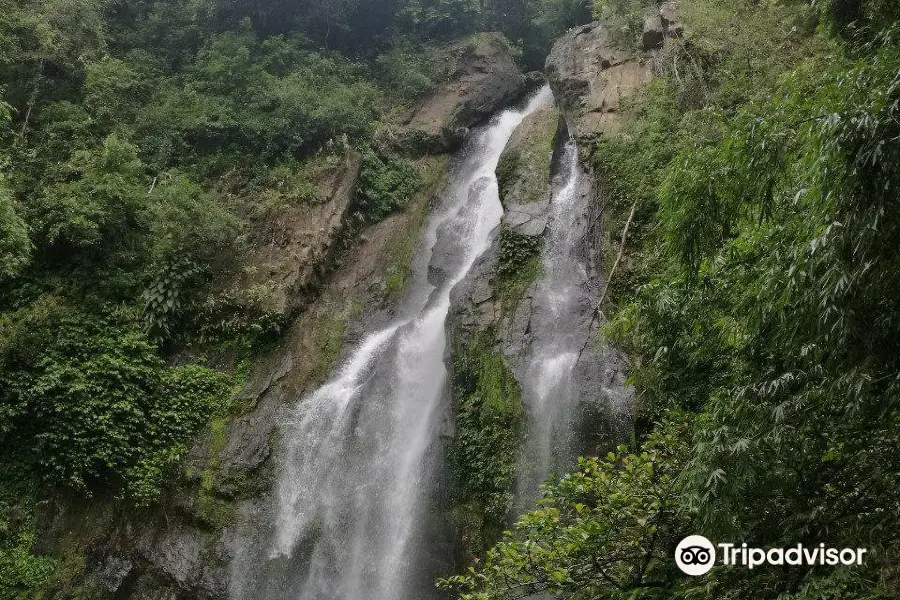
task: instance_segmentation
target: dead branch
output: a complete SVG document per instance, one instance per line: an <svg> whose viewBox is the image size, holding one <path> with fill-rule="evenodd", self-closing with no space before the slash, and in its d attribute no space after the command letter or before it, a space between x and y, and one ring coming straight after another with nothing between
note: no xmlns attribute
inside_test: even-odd
<svg viewBox="0 0 900 600"><path fill-rule="evenodd" d="M599 300L593 310L591 320L588 327L588 335L583 346L579 352L579 359L590 341L590 331L597 319L601 313L601 307L613 278L622 259L627 235L636 210L636 200L632 205L630 212L622 232L618 253L616 258L606 279L606 284Z"/></svg>

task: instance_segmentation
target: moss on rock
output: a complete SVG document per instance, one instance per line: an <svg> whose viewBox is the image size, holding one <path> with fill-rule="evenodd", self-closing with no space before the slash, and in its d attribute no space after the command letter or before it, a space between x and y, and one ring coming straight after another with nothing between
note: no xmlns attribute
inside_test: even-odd
<svg viewBox="0 0 900 600"><path fill-rule="evenodd" d="M452 362L452 397L456 434L449 444L448 455L451 480L451 512L461 533L465 562L480 555L495 542L508 522L513 498L512 494L523 429L524 413L519 385L493 344L495 336L492 331L480 331L472 335L465 344L457 343Z"/></svg>

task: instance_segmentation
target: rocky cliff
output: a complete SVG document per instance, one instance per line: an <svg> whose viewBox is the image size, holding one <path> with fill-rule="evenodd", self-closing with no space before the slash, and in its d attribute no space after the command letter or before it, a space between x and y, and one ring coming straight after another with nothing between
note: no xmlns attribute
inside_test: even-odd
<svg viewBox="0 0 900 600"><path fill-rule="evenodd" d="M580 143L586 145L598 136L615 134L619 131L623 112L627 107L629 99L652 79L654 58L660 53L666 51L673 41L683 35L683 28L677 18L677 2L664 2L657 13L650 14L645 19L641 48L628 46L617 40L603 23L595 22L572 29L555 42L545 64L545 73L558 102Z"/></svg>
<svg viewBox="0 0 900 600"><path fill-rule="evenodd" d="M439 152L453 151L461 145L471 127L482 122L498 110L520 97L526 89L526 79L510 54L509 42L499 34L485 33L440 49L436 62L442 65L443 81L431 95L411 112L404 128L397 134L396 145L407 150Z"/></svg>
<svg viewBox="0 0 900 600"><path fill-rule="evenodd" d="M634 393L625 383L627 368L624 356L596 336L595 310L611 265L603 263L621 232L610 230L603 190L603 174L594 172L591 154L599 136L617 136L630 99L652 79L654 63L682 33L672 1L644 21L643 48L627 46L616 40L602 23L596 22L570 30L555 43L546 63L546 75L557 105L535 112L519 126L499 161L497 176L504 214L491 246L451 295L452 306L447 325L453 414L447 442L450 457L463 453L479 455L479 465L494 482L491 493L449 494L462 545L457 559L462 563L473 560L489 546L507 518L497 504L511 512L526 509L546 471L534 467L550 454L551 468L569 468L578 454L601 454L629 438ZM473 449L469 441L473 406L480 410L481 427L490 432L491 422L503 422L517 439L519 457L495 442L491 448ZM469 379L477 369L500 372L491 382L515 404L492 412L472 400ZM476 389L476 394L491 394L490 390Z"/></svg>

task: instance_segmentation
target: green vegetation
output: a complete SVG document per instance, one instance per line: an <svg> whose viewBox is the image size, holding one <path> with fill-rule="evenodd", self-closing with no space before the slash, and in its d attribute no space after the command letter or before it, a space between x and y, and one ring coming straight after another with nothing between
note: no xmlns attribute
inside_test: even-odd
<svg viewBox="0 0 900 600"><path fill-rule="evenodd" d="M512 495L523 427L524 413L518 384L492 343L495 335L489 331L475 332L471 339L455 348L451 372L456 433L447 450L452 493L452 512L462 532L466 561L479 556L496 541L507 524L513 500Z"/></svg>
<svg viewBox="0 0 900 600"><path fill-rule="evenodd" d="M648 597L662 597L677 568L665 553L677 543L689 516L674 499L679 471L683 466L678 457L684 449L686 425L670 424L653 434L638 453L629 454L623 446L603 458L581 458L577 471L545 483L538 508L516 521L514 532L505 532L502 540L489 550L482 570L471 568L469 574L450 577L440 582L440 587L456 593L466 600L519 597L543 593L579 598L628 598L631 590L646 590Z"/></svg>
<svg viewBox="0 0 900 600"><path fill-rule="evenodd" d="M638 206L626 249L633 261L614 282L604 311L611 319L603 332L632 358L631 379L639 395L634 450L582 462L579 470L547 485L540 508L524 516L477 568L444 583L467 600L518 597L543 590L567 598L688 598L869 599L897 597L898 516L900 392L898 277L900 154L900 9L896 3L853 1L828 3L683 0L679 3L687 37L664 57L664 70L639 101L621 137L601 140L592 151L607 191L610 235L617 235L633 201ZM766 548L804 544L869 549L863 567L754 569L716 567L703 577L689 578L672 568L674 544L688 534Z"/></svg>
<svg viewBox="0 0 900 600"><path fill-rule="evenodd" d="M544 239L540 236L531 236L517 233L503 226L500 232L498 242L498 260L495 277L493 283L501 302L505 314L509 316L513 314L518 303L530 286L543 273L543 264L541 258L541 251Z"/></svg>
<svg viewBox="0 0 900 600"><path fill-rule="evenodd" d="M3 408L1 425L4 466L8 474L38 473L47 484L60 484L89 493L94 483L111 480L120 482L126 495L140 502L150 502L156 497L165 468L184 454L192 437L221 407L231 385L227 376L194 364L167 368L144 333L133 326L78 313L63 306L43 304L38 310L6 315L3 324L3 343L0 347L0 398Z"/></svg>
<svg viewBox="0 0 900 600"><path fill-rule="evenodd" d="M311 373L312 381L323 381L339 355L344 339L345 330L347 325L349 307L341 309L333 307L318 318L313 331L313 346L317 352L312 362L314 366Z"/></svg>
<svg viewBox="0 0 900 600"><path fill-rule="evenodd" d="M593 11L596 17L604 22L616 40L626 46L635 46L639 44L643 28L644 17L661 4L663 0L594 0Z"/></svg>
<svg viewBox="0 0 900 600"><path fill-rule="evenodd" d="M363 155L362 163L357 183L356 197L355 201L359 209L361 219L366 222L374 222L382 219L392 213L403 209L411 197L420 187L422 182L414 165L408 160L392 157L384 159L371 150Z"/></svg>
<svg viewBox="0 0 900 600"><path fill-rule="evenodd" d="M513 180L513 178L520 166L520 153L516 151L505 151L500 157L496 171L496 176L501 199L504 198L507 191Z"/></svg>
<svg viewBox="0 0 900 600"><path fill-rule="evenodd" d="M387 259L384 298L392 300L398 299L402 293L410 272L414 254L421 237L421 232L429 212L430 200L445 185L447 173L447 156L426 158L420 166L421 188L411 207L406 212L409 220L401 233L392 237L388 242L384 250L384 255Z"/></svg>

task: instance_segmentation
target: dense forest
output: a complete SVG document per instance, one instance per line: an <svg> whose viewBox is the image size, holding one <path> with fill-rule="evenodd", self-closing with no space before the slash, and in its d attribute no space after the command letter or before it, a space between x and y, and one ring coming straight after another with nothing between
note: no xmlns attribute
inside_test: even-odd
<svg viewBox="0 0 900 600"><path fill-rule="evenodd" d="M686 598L875 599L900 597L900 194L900 5L894 0L679 0L685 35L655 66L654 80L627 106L623 133L594 140L581 151L599 175L608 229L622 235L625 257L599 310L597 343L613 343L625 353L638 401L632 442L547 482L538 508L518 518L470 572L440 581L442 589L468 600L517 598L540 592L567 598ZM402 116L447 76L434 49L478 32L501 31L524 72L540 70L555 38L572 26L600 18L624 48L638 48L644 16L659 8L653 0L189 0L0 0L0 598L92 598L72 591L85 560L40 551L40 514L50 501L98 501L123 511L142 510L159 502L197 435L244 408L235 399L259 354L271 346L296 315L273 311L263 291L242 280L243 257L268 234L271 217L287 205L319 203L315 177L353 152L362 158L345 244L404 205L427 178L417 160L428 151L396 139ZM701 579L684 577L670 558L677 541L690 533L762 547L827 544L869 549L865 565L852 568L717 569Z"/></svg>

